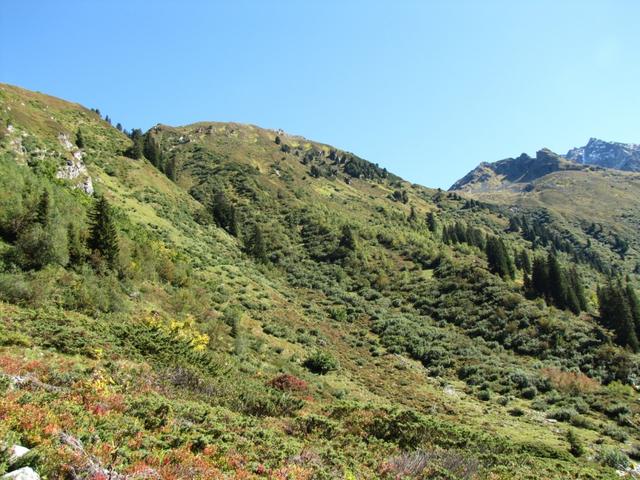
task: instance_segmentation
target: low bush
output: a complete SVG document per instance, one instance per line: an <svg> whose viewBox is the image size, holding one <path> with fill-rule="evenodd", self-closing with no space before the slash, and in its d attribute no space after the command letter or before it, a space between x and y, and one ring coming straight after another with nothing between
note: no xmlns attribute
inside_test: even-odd
<svg viewBox="0 0 640 480"><path fill-rule="evenodd" d="M289 374L280 374L267 382L267 385L273 388L281 391L298 392L304 392L308 390L308 384L303 380L293 375Z"/></svg>
<svg viewBox="0 0 640 480"><path fill-rule="evenodd" d="M627 468L630 464L628 456L624 453L614 448L608 447L604 447L597 453L596 458L601 464L614 468L618 469L622 469Z"/></svg>
<svg viewBox="0 0 640 480"><path fill-rule="evenodd" d="M317 374L324 375L331 371L336 370L339 366L338 361L332 356L329 353L321 351L317 351L311 355L303 362L303 366L312 372Z"/></svg>

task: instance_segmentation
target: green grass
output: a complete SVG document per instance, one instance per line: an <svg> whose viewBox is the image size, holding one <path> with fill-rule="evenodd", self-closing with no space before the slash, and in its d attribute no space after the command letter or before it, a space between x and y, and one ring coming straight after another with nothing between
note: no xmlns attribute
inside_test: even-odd
<svg viewBox="0 0 640 480"><path fill-rule="evenodd" d="M166 160L175 158L178 174L175 183L148 162L122 157L129 140L83 107L2 84L0 91L1 120L35 137L35 145L49 145L56 162L65 158L57 137L60 132L86 131L88 168L97 188L115 206L121 251L117 273L96 273L90 259L75 265L50 265L38 271L25 271L6 253L0 265L0 367L3 377L30 374L41 386L10 389L0 402L0 440L22 443L41 453L31 463L42 474L56 479L72 466L82 470L82 462L59 440L61 430L82 440L88 452L117 471L131 473L150 467L163 478L397 478L399 459L424 452L435 460L418 478L615 478L614 470L591 459L603 444L626 452L631 446L606 435L618 420L607 413L616 405L625 404L633 421L640 413L628 386L604 386L617 374L623 381L637 369L637 357L610 345L610 336L597 328L594 308L578 317L523 297L521 271L514 283L488 273L485 256L478 248L463 244L448 245L426 227L425 214L436 211L440 225L460 221L502 238L511 250L533 247L517 233L507 233L508 210L483 206L465 209L465 199L417 186L364 164L358 164L366 178L354 178L328 155L349 156L333 147L280 133L281 145L274 143L276 132L240 124L202 123L181 127L154 127ZM27 217L44 187L52 191L54 216L60 224L72 223L85 233L91 199L33 166L22 165L3 129L0 144L5 189L0 193L1 204L21 207L0 212L3 252L12 252L19 240L10 236L20 215ZM207 210L216 191L222 190L236 209L240 231L238 238L217 227ZM245 253L244 241L257 222L267 243L268 263L258 263ZM548 421L547 414L559 408L578 410L596 429ZM267 385L284 372L306 383L305 392L283 392ZM337 361L321 376L304 367L305 360L316 351ZM582 369L593 384L578 376L577 392L564 391L557 372ZM565 431L571 426L587 449L588 458L571 457ZM358 244L354 250L339 250L343 225L352 227ZM579 265L591 295L602 276L587 265ZM631 438L638 437L633 422L614 426ZM391 199L396 189L408 192L407 204ZM446 458L468 467L470 472L453 471ZM310 174L312 164L327 174L314 179ZM508 413L517 406L524 414L518 417ZM604 244L598 247L613 259L612 251ZM412 206L418 221L407 221ZM535 398L525 398L533 386Z"/></svg>

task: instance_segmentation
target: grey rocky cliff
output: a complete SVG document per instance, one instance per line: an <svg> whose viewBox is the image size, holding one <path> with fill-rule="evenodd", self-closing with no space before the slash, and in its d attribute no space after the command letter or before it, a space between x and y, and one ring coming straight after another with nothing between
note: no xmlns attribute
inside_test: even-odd
<svg viewBox="0 0 640 480"><path fill-rule="evenodd" d="M575 162L587 165L596 165L602 167L635 172L640 172L640 144L629 144L617 142L609 142L595 138L591 138L585 146L572 149L566 154L566 158Z"/></svg>
<svg viewBox="0 0 640 480"><path fill-rule="evenodd" d="M67 159L66 164L60 167L56 174L57 178L76 182L76 186L91 196L94 192L93 182L83 161L84 153L73 145L66 134L61 134L57 137L64 148L71 153L71 158Z"/></svg>

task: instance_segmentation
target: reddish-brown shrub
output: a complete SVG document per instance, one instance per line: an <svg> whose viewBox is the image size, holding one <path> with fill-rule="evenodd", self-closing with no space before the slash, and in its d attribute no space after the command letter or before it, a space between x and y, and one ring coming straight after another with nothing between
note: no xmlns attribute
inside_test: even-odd
<svg viewBox="0 0 640 480"><path fill-rule="evenodd" d="M268 381L267 385L278 390L292 392L304 392L308 390L308 384L303 380L293 375L289 374L281 374Z"/></svg>
<svg viewBox="0 0 640 480"><path fill-rule="evenodd" d="M550 367L542 369L542 374L548 378L553 386L560 392L574 394L580 394L594 392L600 388L600 383L584 374L579 372L564 371L559 369Z"/></svg>

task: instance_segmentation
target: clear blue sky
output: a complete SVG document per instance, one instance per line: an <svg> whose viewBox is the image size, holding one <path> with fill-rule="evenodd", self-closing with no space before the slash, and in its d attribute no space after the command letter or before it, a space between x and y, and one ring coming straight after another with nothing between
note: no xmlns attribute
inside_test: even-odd
<svg viewBox="0 0 640 480"><path fill-rule="evenodd" d="M422 1L277 0L177 1L60 1L4 0L0 8L0 80L95 107L126 126L147 128L156 123L180 125L202 120L237 121L281 129L350 150L414 182L444 189L481 161L492 161L545 147L561 152L586 142L589 137L640 143L640 2L636 0Z"/></svg>

